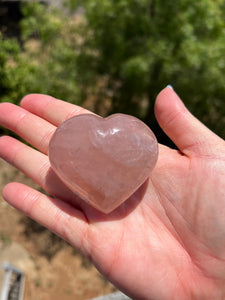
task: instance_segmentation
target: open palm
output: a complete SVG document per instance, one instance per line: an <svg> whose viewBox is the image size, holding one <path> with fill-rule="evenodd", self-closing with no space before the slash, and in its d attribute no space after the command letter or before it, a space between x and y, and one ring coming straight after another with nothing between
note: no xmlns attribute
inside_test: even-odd
<svg viewBox="0 0 225 300"><path fill-rule="evenodd" d="M190 114L173 90L167 87L159 95L156 101L155 111L159 124L178 147L179 151L159 145L159 157L156 167L146 182L129 199L113 212L108 215L102 214L78 198L64 186L51 169L47 154L49 142L57 126L70 117L86 112L84 109L48 96L40 95L29 95L22 100L20 107L7 103L0 104L0 124L14 131L30 143L36 150L10 137L1 137L0 142L0 156L30 177L55 198L49 197L22 184L10 183L2 190L5 200L57 234L82 251L110 281L132 298L139 299L225 299L225 142L214 134Z"/></svg>

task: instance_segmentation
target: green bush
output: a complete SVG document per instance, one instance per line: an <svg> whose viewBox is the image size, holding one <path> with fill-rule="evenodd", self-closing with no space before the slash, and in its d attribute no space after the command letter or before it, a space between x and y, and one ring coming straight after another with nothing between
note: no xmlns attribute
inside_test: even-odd
<svg viewBox="0 0 225 300"><path fill-rule="evenodd" d="M224 83L225 65L225 24L224 20L225 10L224 0L202 0L196 1L185 0L181 1L147 0L86 0L85 5L85 16L87 21L84 25L83 31L88 33L80 54L82 61L92 61L91 68L95 78L106 78L105 94L101 92L98 97L106 98L108 94L112 95L112 101L111 112L119 111L134 114L142 118L145 122L154 126L153 106L157 93L168 84L172 84L190 110L207 125L219 134L225 138L225 87ZM82 72L86 72L85 67Z"/></svg>
<svg viewBox="0 0 225 300"><path fill-rule="evenodd" d="M65 19L65 15L56 10L47 10L45 6L35 2L21 5L21 9L24 16L21 23L22 47L16 39L0 39L0 79L1 101L6 101L18 104L21 99L25 94L32 93L40 93L47 94L79 104L81 99L80 91L76 84L78 75L76 67L76 50L73 41L73 32L68 31L72 28L66 26L69 24L69 18Z"/></svg>

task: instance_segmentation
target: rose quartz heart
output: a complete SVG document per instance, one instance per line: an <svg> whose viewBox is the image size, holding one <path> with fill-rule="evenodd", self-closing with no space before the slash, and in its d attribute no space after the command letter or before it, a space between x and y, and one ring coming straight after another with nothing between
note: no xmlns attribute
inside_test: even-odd
<svg viewBox="0 0 225 300"><path fill-rule="evenodd" d="M73 191L78 194L96 208L105 213L109 213L117 207L133 194L145 181L154 167L156 163L158 155L158 143L153 133L143 122L136 118L128 115L120 114L115 114L105 118L90 114L84 114L70 118L66 121L57 129L50 142L49 153L49 158L53 169L62 181Z"/></svg>

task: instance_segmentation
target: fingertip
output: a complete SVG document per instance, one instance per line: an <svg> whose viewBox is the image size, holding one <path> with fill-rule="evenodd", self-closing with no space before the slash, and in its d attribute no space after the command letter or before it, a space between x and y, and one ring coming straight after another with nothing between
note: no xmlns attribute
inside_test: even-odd
<svg viewBox="0 0 225 300"><path fill-rule="evenodd" d="M15 158L16 154L21 147L22 143L12 137L8 136L2 136L0 139L0 157L9 163L12 164Z"/></svg>
<svg viewBox="0 0 225 300"><path fill-rule="evenodd" d="M19 199L21 196L22 192L21 188L23 185L19 183L15 182L11 182L6 185L5 186L2 191L2 195L4 200L10 205L17 209L19 209L20 200Z"/></svg>
<svg viewBox="0 0 225 300"><path fill-rule="evenodd" d="M14 207L18 209L20 209L20 205L21 201L20 201L23 197L25 200L26 196L25 194L26 192L26 187L24 184L16 182L11 182L6 185L5 186L2 191L2 195L5 201Z"/></svg>
<svg viewBox="0 0 225 300"><path fill-rule="evenodd" d="M168 114L173 114L174 112L181 111L185 111L186 109L185 105L183 103L177 94L171 86L168 86L162 90L158 95L155 102L155 108L154 106L155 115L160 125L166 120L167 122L167 118Z"/></svg>
<svg viewBox="0 0 225 300"><path fill-rule="evenodd" d="M212 148L209 144L213 144L219 138L214 134L196 118L195 118L185 106L175 91L169 87L167 87L161 91L157 97L155 104L155 115L158 122L160 126L163 130L170 138L180 150L182 152L188 156L198 155L209 154L213 153Z"/></svg>
<svg viewBox="0 0 225 300"><path fill-rule="evenodd" d="M31 100L31 99L36 98L34 97L38 94L28 94L26 95L22 98L20 102L20 106L24 107L23 106L25 105L27 105L25 104Z"/></svg>
<svg viewBox="0 0 225 300"><path fill-rule="evenodd" d="M17 133L18 125L19 123L27 113L24 109L14 104L10 103L2 103L0 106L0 125L8 129Z"/></svg>
<svg viewBox="0 0 225 300"><path fill-rule="evenodd" d="M163 130L174 143L181 151L185 148L186 141L190 139L188 138L189 134L188 130L189 126L189 122L186 117L189 116L189 113L185 106L177 94L174 90L167 86L167 87L162 90L157 96L154 109L156 118L160 126Z"/></svg>
<svg viewBox="0 0 225 300"><path fill-rule="evenodd" d="M5 151L5 147L8 142L8 140L9 142L11 138L10 137L6 135L2 135L0 138L0 157L2 157L1 154L4 149Z"/></svg>
<svg viewBox="0 0 225 300"><path fill-rule="evenodd" d="M21 99L20 103L21 105L26 104L26 103L31 101L37 99L43 95L41 94L35 93L31 93L26 95Z"/></svg>
<svg viewBox="0 0 225 300"><path fill-rule="evenodd" d="M7 102L3 102L1 103L0 104L0 116L4 116L4 115L9 113L7 112L10 112L15 109L16 105L12 104L14 103Z"/></svg>
<svg viewBox="0 0 225 300"><path fill-rule="evenodd" d="M29 95L24 96L20 102L20 106L29 110L33 107L35 103L43 102L43 99L45 102L49 102L55 99L51 96L43 94L33 93L31 94L27 94Z"/></svg>
<svg viewBox="0 0 225 300"><path fill-rule="evenodd" d="M11 183L6 184L3 189L2 191L2 195L5 201L9 202L10 204L10 201L9 201L11 197L9 196L11 195L16 183L11 182Z"/></svg>

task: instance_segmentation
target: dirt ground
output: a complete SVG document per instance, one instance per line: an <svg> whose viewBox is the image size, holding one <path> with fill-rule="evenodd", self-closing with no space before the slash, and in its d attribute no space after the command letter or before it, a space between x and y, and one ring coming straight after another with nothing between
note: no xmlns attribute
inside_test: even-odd
<svg viewBox="0 0 225 300"><path fill-rule="evenodd" d="M0 268L3 261L6 260L24 270L26 276L25 289L25 296L24 300L72 300L76 299L78 300L89 299L115 291L115 288L108 281L103 278L90 262L77 251L64 241L46 229L11 207L2 199L2 195L0 195ZM2 160L0 160L0 191L6 183L13 181L22 182L30 186L38 188L34 183L14 168L10 166Z"/></svg>

